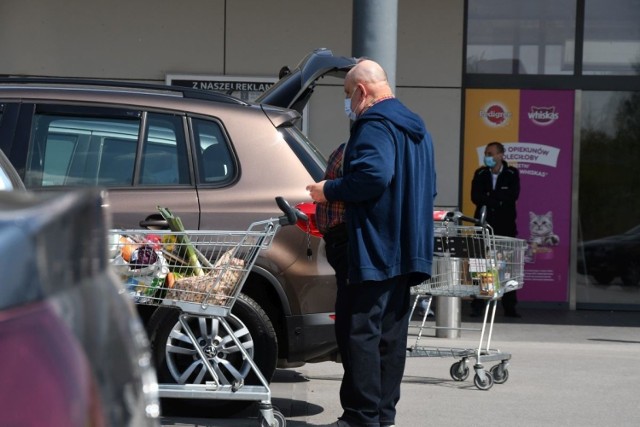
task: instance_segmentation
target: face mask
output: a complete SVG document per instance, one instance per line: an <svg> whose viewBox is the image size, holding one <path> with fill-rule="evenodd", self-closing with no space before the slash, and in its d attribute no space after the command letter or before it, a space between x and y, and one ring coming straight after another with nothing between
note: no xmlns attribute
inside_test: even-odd
<svg viewBox="0 0 640 427"><path fill-rule="evenodd" d="M354 121L356 120L356 115L351 109L351 100L350 98L346 98L344 103L345 113L349 119L349 120Z"/></svg>
<svg viewBox="0 0 640 427"><path fill-rule="evenodd" d="M496 165L496 163L495 159L491 156L485 156L484 161L485 166L492 168Z"/></svg>
<svg viewBox="0 0 640 427"><path fill-rule="evenodd" d="M349 119L349 120L354 121L355 121L357 117L354 111L353 112L351 106L352 102L351 100L357 89L355 89L350 97L346 98L345 97L344 104L345 113Z"/></svg>

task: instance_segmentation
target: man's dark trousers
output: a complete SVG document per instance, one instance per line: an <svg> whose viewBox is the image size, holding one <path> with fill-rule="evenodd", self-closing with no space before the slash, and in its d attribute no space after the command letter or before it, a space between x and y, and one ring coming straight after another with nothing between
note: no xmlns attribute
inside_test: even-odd
<svg viewBox="0 0 640 427"><path fill-rule="evenodd" d="M323 235L327 260L335 272L337 289L335 310L336 314L345 310L340 306L345 304L346 300L342 294L347 284L348 268L348 238L346 224L342 223L332 228ZM343 344L348 340L348 330L340 325L340 323L336 318L335 327L336 340L341 356L344 350Z"/></svg>
<svg viewBox="0 0 640 427"><path fill-rule="evenodd" d="M344 412L341 419L358 426L382 426L395 424L396 405L400 397L400 388L405 366L408 328L410 309L410 292L408 276L401 276L379 282L365 282L358 284L348 284L339 296L343 301L336 304L336 327L339 331L337 336L338 340L346 340L338 345L341 350L344 375L340 392L340 399Z"/></svg>

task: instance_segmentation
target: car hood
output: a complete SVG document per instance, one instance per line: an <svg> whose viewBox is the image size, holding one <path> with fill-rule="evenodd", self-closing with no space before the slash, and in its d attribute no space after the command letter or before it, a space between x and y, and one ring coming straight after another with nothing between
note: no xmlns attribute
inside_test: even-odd
<svg viewBox="0 0 640 427"><path fill-rule="evenodd" d="M617 235L609 236L593 240L587 241L582 243L582 245L585 249L596 248L604 246L623 245L640 245L640 236L636 234L621 234Z"/></svg>
<svg viewBox="0 0 640 427"><path fill-rule="evenodd" d="M344 77L349 70L356 64L356 58L339 56L334 56L331 50L325 49L316 49L308 55L292 70L285 66L280 71L280 80L255 100L258 103L293 109L301 114L313 91L318 80L325 76Z"/></svg>

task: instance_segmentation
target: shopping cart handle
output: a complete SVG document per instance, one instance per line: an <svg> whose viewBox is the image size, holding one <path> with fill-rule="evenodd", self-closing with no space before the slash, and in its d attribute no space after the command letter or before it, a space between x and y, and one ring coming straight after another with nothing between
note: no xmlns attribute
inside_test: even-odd
<svg viewBox="0 0 640 427"><path fill-rule="evenodd" d="M480 218L475 218L466 216L460 212L455 212L451 211L446 213L446 219L453 221L463 221L475 224L483 227L486 226L486 206L482 206L480 210Z"/></svg>
<svg viewBox="0 0 640 427"><path fill-rule="evenodd" d="M288 203L283 197L279 196L275 198L278 206L283 212L286 215L279 217L279 221L280 225L292 225L296 224L298 220L303 220L301 221L308 222L308 218L306 214L295 208L291 207L289 203Z"/></svg>
<svg viewBox="0 0 640 427"><path fill-rule="evenodd" d="M477 223L477 224L483 226L487 225L486 224L487 209L486 205L483 205L480 210L479 220L478 218Z"/></svg>

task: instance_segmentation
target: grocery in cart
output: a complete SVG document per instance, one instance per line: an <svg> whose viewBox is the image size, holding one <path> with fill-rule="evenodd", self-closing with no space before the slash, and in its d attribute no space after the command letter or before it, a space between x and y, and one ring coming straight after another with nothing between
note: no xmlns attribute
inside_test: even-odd
<svg viewBox="0 0 640 427"><path fill-rule="evenodd" d="M111 230L110 255L113 269L120 278L136 304L168 307L178 310L181 329L172 331L185 345L172 351L191 352L194 359L191 370L199 366L205 366L200 375L208 374L212 380L196 384L159 384L159 397L172 398L209 399L255 401L259 403L259 426L264 427L286 427L286 418L272 405L269 383L253 360L254 347L246 345L229 325L232 308L240 294L243 285L261 250L269 249L276 233L281 226L294 224L299 220L308 221L303 213L293 208L281 197L275 199L284 216L251 223L247 230L236 231L218 230L182 230L180 220L167 209L159 208L172 230ZM244 384L245 373L232 366L232 357L241 358L258 380L258 385ZM210 333L208 337L196 336L194 328L202 328L214 322L226 335ZM229 373L234 378L230 382Z"/></svg>
<svg viewBox="0 0 640 427"><path fill-rule="evenodd" d="M474 383L480 390L489 390L494 383L499 384L506 382L509 376L508 368L511 354L490 347L493 330L497 300L505 293L522 288L524 281L524 261L526 242L521 239L495 235L491 227L485 223L483 214L480 219L467 217L458 212L434 212L435 226L435 241L432 278L411 289L416 298L413 309L420 300L427 300L425 313L414 345L408 348L407 355L411 357L452 357L459 360L450 367L450 376L457 381L464 381L469 375L468 360L475 357L474 372ZM431 302L433 296L464 297L471 297L485 300L485 308L478 347L473 349L420 346L420 341ZM499 362L486 372L484 364L489 362ZM474 225L462 225L465 221Z"/></svg>

